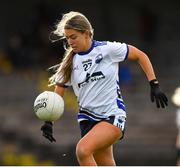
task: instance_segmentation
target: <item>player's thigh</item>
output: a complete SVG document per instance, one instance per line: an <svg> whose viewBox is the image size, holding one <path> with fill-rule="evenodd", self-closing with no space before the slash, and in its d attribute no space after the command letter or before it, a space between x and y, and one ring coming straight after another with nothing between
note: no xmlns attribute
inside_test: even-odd
<svg viewBox="0 0 180 167"><path fill-rule="evenodd" d="M113 146L109 146L109 147L96 151L93 155L96 162L98 166L108 166L106 165L110 166L114 166L116 165L114 160L113 153Z"/></svg>
<svg viewBox="0 0 180 167"><path fill-rule="evenodd" d="M77 146L77 150L78 148L82 148L93 153L97 151L98 150L109 147L110 146L118 140L122 136L122 132L121 129L109 123L102 121L94 126L79 142Z"/></svg>

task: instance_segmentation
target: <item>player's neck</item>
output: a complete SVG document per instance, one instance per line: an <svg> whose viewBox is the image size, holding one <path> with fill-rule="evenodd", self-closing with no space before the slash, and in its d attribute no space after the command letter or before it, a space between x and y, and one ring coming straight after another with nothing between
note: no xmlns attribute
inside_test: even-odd
<svg viewBox="0 0 180 167"><path fill-rule="evenodd" d="M92 47L93 41L92 39L88 39L84 48L84 51L82 52L86 52Z"/></svg>

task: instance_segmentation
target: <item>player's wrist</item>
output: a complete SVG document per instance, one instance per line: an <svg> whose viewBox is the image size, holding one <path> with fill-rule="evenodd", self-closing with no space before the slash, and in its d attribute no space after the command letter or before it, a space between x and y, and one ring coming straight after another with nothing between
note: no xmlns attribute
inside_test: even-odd
<svg viewBox="0 0 180 167"><path fill-rule="evenodd" d="M45 123L49 125L53 125L54 124L50 121L45 121Z"/></svg>
<svg viewBox="0 0 180 167"><path fill-rule="evenodd" d="M149 83L151 87L158 86L159 86L159 83L157 79L152 79L154 80L150 80Z"/></svg>

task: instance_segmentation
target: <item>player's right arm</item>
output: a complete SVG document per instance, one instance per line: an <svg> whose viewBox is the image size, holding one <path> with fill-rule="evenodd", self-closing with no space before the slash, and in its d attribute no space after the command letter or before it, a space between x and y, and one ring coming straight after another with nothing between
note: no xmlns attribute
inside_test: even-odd
<svg viewBox="0 0 180 167"><path fill-rule="evenodd" d="M58 94L62 97L64 96L65 88L61 86L56 85L54 91L54 92Z"/></svg>
<svg viewBox="0 0 180 167"><path fill-rule="evenodd" d="M53 136L53 122L48 122L46 121L41 128L41 129L43 132L43 136L49 140L51 142L55 142L56 141L54 137ZM54 91L56 93L62 97L64 96L64 94L65 88L61 86L56 85Z"/></svg>

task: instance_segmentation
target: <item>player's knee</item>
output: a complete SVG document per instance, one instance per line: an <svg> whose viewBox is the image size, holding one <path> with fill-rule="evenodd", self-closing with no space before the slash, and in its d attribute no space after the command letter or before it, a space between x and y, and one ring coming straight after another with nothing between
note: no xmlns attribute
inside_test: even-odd
<svg viewBox="0 0 180 167"><path fill-rule="evenodd" d="M92 151L91 150L88 146L89 145L84 144L80 142L79 142L76 147L76 155L78 158L79 159L83 159L91 155L92 155Z"/></svg>

